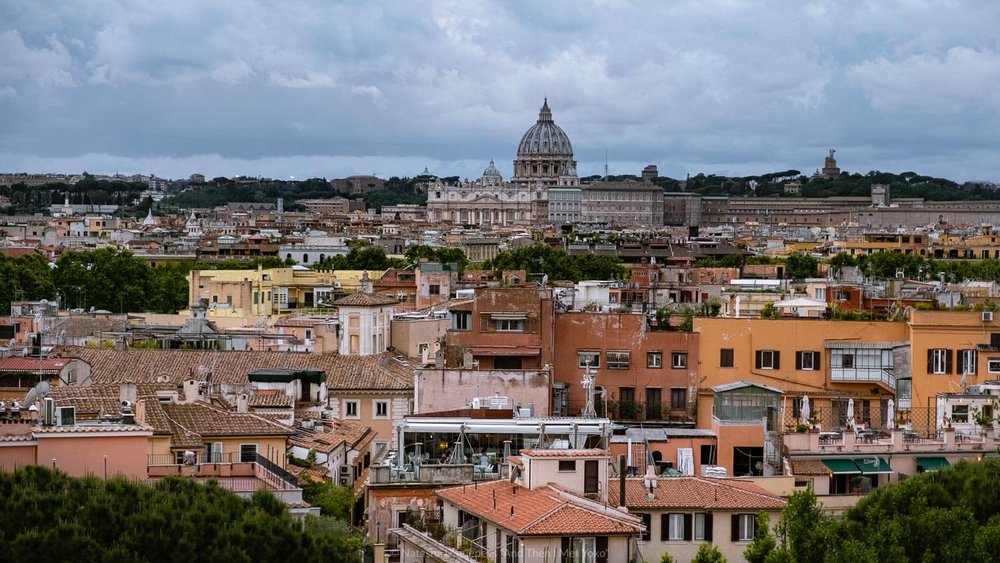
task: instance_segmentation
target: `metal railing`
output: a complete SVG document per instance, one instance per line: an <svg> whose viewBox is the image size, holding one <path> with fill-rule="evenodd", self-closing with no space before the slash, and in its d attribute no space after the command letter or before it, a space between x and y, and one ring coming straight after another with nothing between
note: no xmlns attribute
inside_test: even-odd
<svg viewBox="0 0 1000 563"><path fill-rule="evenodd" d="M792 432L800 429L801 425L809 427L816 425L823 431L842 431L852 429L851 421L847 419L843 410L827 407L811 408L809 422L805 421L790 409L784 409L783 428L784 432ZM918 407L900 411L894 411L892 428L905 429L917 438L930 439L938 438L937 412L935 407ZM867 411L856 404L854 427L886 433L890 428L885 416L889 413L882 413L882 403L873 401Z"/></svg>

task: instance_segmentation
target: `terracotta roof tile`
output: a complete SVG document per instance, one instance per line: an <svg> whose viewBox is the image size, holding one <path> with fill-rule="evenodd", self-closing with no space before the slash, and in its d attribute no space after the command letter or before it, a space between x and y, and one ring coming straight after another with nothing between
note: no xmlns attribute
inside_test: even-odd
<svg viewBox="0 0 1000 563"><path fill-rule="evenodd" d="M468 512L521 535L615 534L635 534L643 528L640 520L617 510L571 495L549 486L531 490L504 480L448 488L435 491L438 496Z"/></svg>
<svg viewBox="0 0 1000 563"><path fill-rule="evenodd" d="M7 357L5 358L0 358L0 372L31 372L40 371L57 372L63 369L70 363L70 359L64 358L51 358L45 359L22 357Z"/></svg>
<svg viewBox="0 0 1000 563"><path fill-rule="evenodd" d="M779 510L785 506L785 500L753 484L729 479L717 479L697 477L662 477L657 479L651 499L644 478L626 478L626 507L631 508L660 508L734 510L757 510L768 509ZM619 498L619 486L609 486L608 503L617 506Z"/></svg>
<svg viewBox="0 0 1000 563"><path fill-rule="evenodd" d="M590 449L530 449L522 450L522 455L541 458L570 458L608 456L605 450L597 448Z"/></svg>
<svg viewBox="0 0 1000 563"><path fill-rule="evenodd" d="M287 352L131 349L127 350L72 348L65 351L66 356L77 357L90 364L92 381L96 383L154 382L161 376L173 383L179 383L193 375L200 380L210 370L213 383L247 385L249 372L267 369L317 369L326 371L328 390L373 391L409 391L413 389L413 368L388 353L366 356L349 356Z"/></svg>
<svg viewBox="0 0 1000 563"><path fill-rule="evenodd" d="M333 305L339 307L345 306L356 307L367 307L391 305L399 303L398 299L386 295L371 293L365 293L360 291L344 297L333 302Z"/></svg>
<svg viewBox="0 0 1000 563"><path fill-rule="evenodd" d="M830 470L827 466L823 464L821 460L815 459L791 459L792 473L795 475L809 476L814 475L829 475Z"/></svg>

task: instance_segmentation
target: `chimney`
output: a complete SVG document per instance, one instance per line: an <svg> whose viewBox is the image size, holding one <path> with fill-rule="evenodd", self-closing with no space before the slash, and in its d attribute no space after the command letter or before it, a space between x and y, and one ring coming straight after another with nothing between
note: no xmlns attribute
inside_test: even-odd
<svg viewBox="0 0 1000 563"><path fill-rule="evenodd" d="M242 413L247 413L248 412L249 395L245 393L242 393L237 396L237 402L236 400L237 408L237 412Z"/></svg>
<svg viewBox="0 0 1000 563"><path fill-rule="evenodd" d="M620 477L619 482L619 506L623 508L626 504L626 477L625 477L627 468L626 465L626 458L623 456L619 456L619 473Z"/></svg>
<svg viewBox="0 0 1000 563"><path fill-rule="evenodd" d="M123 403L127 401L134 405L137 399L137 388L136 384L130 383L122 383L120 386L120 401Z"/></svg>

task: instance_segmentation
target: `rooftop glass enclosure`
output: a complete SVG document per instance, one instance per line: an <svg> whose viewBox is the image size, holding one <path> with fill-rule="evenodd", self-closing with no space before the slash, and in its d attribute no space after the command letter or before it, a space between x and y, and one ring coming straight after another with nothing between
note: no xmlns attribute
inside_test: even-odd
<svg viewBox="0 0 1000 563"><path fill-rule="evenodd" d="M505 455L518 455L521 450L533 448L570 449L605 447L612 430L612 421L606 418L522 417L510 419L477 419L461 417L408 417L397 430L402 451L396 451L392 464L402 467L417 461L421 464L464 464L491 465L502 461Z"/></svg>

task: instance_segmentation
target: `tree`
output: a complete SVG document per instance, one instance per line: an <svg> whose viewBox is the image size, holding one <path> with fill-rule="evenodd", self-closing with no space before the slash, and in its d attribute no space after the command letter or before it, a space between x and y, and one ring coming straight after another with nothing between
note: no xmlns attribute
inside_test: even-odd
<svg viewBox="0 0 1000 563"><path fill-rule="evenodd" d="M722 554L718 547L707 543L702 543L699 547L694 558L692 559L692 563L726 563L726 559Z"/></svg>
<svg viewBox="0 0 1000 563"><path fill-rule="evenodd" d="M818 260L806 254L797 253L790 256L785 260L787 277L794 279L803 279L817 276L818 264Z"/></svg>
<svg viewBox="0 0 1000 563"><path fill-rule="evenodd" d="M744 550L743 555L749 563L765 563L770 555L776 548L776 541L770 529L770 518L767 513L763 512L757 515L753 541Z"/></svg>
<svg viewBox="0 0 1000 563"><path fill-rule="evenodd" d="M320 507L323 515L349 522L351 521L351 515L355 500L352 488L344 486L340 486L328 481L309 483L303 489L303 499L310 504Z"/></svg>
<svg viewBox="0 0 1000 563"><path fill-rule="evenodd" d="M759 316L763 319L777 319L781 316L780 312L773 303L766 303L762 308Z"/></svg>
<svg viewBox="0 0 1000 563"><path fill-rule="evenodd" d="M814 493L810 490L793 492L780 518L777 528L777 535L781 538L783 549L788 551L793 560L806 563L814 561L822 561L825 553L825 546L823 540L823 526L827 523L828 517L823 513Z"/></svg>
<svg viewBox="0 0 1000 563"><path fill-rule="evenodd" d="M190 479L170 477L149 486L120 479L102 481L95 478L75 479L41 466L29 466L10 473L0 473L0 544L13 553L42 553L49 559L63 561L183 561L207 560L248 561L281 560L359 562L363 539L342 523L326 517L309 517L303 522L293 521L282 503L266 491L257 491L251 499L243 499L211 481L204 485Z"/></svg>

